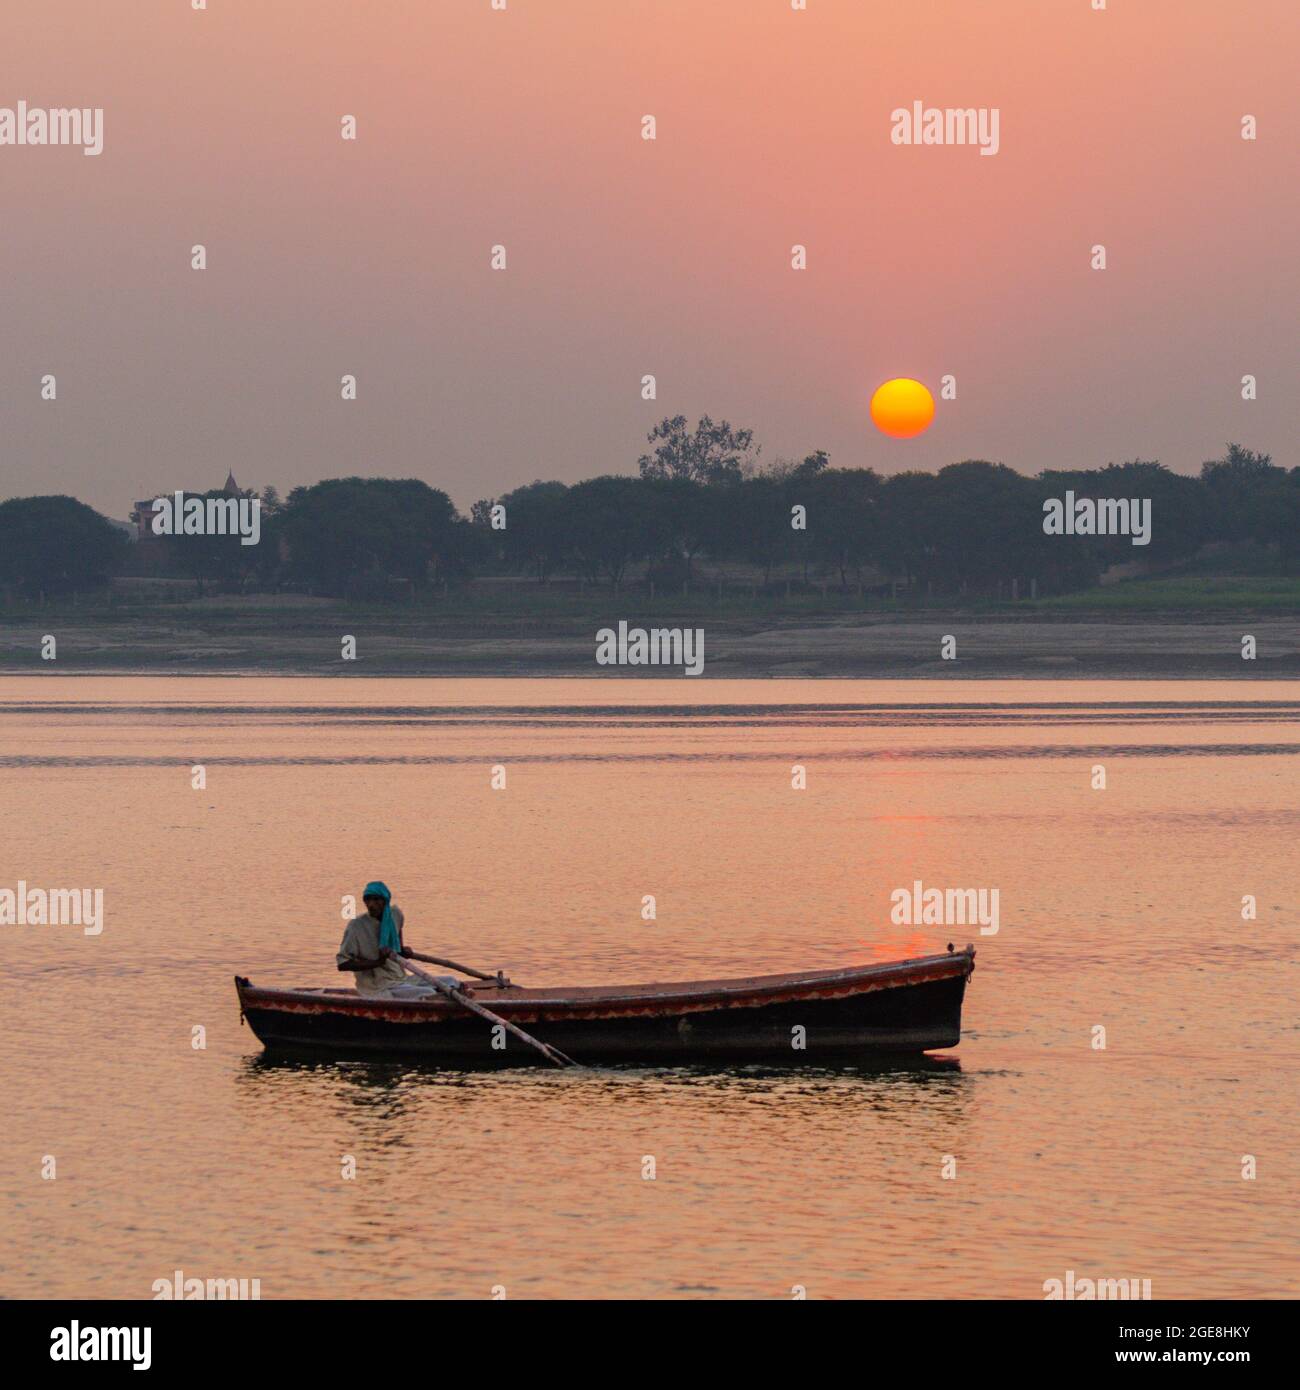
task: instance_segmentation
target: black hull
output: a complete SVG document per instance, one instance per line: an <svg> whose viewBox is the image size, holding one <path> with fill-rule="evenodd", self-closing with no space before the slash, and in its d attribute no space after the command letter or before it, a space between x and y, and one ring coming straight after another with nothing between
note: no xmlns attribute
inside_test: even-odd
<svg viewBox="0 0 1300 1390"><path fill-rule="evenodd" d="M679 1065L758 1063L791 1066L841 1065L884 1055L914 1054L956 1046L960 1039L961 1011L967 976L961 975L837 998L814 998L756 1006L660 1013L653 1016L530 1021L525 1025L530 1033L584 1063ZM467 1069L550 1064L529 1047L506 1033L504 1048L493 1048L493 1027L475 1017L402 1022L339 1010L304 1012L262 1007L246 999L243 1014L269 1053L342 1057L417 1057ZM792 1046L798 1028L803 1028L803 1047Z"/></svg>

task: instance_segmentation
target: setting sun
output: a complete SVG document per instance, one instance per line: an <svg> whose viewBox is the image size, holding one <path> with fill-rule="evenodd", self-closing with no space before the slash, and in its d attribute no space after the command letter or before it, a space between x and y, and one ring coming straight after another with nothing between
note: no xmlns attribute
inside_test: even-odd
<svg viewBox="0 0 1300 1390"><path fill-rule="evenodd" d="M875 391L870 404L871 419L882 432L894 438L908 438L918 435L928 428L934 417L935 409L933 396L924 384L911 378L896 378L885 382Z"/></svg>

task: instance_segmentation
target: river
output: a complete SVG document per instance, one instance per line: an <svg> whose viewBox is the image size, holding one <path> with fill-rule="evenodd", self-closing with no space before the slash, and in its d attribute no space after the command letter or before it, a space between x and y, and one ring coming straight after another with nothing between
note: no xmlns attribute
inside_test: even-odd
<svg viewBox="0 0 1300 1390"><path fill-rule="evenodd" d="M585 1297L1040 1297L1052 1278L1149 1278L1155 1298L1295 1295L1296 1125L1300 1048L1297 852L1300 697L1292 683L474 680L49 676L0 678L1 885L103 889L103 928L10 924L0 998L0 1296L150 1298L157 1279L257 1278L261 1296ZM959 1048L926 1064L832 1071L609 1069L458 1074L399 1063L269 1063L239 1018L232 981L331 986L346 897L377 876L393 886L412 944L537 983L605 983L773 972L915 956L973 940L978 951ZM998 890L998 930L891 922L891 894L916 884Z"/></svg>

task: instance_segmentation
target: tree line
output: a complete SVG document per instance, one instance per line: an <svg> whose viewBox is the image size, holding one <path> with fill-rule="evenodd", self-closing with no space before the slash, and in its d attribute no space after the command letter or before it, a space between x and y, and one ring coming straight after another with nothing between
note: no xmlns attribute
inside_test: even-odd
<svg viewBox="0 0 1300 1390"><path fill-rule="evenodd" d="M706 567L745 565L755 586L793 580L844 589L884 585L935 594L1003 594L1017 584L1050 594L1088 587L1111 565L1137 559L1166 563L1190 557L1209 541L1254 542L1258 565L1300 574L1300 469L1275 466L1269 456L1233 444L1192 477L1142 459L1091 470L1044 470L1031 478L998 463L967 459L931 473L910 471L883 477L869 468L834 468L825 451L763 465L750 432L704 416L692 430L680 415L655 425L635 476L609 474L574 483L539 480L474 503L468 518L459 514L446 493L419 480L352 476L294 488L283 501L272 487L261 493L261 543L247 547L232 535L169 535L136 546L96 511L69 497L20 497L0 504L0 587L31 596L90 589L123 572L151 571L192 579L197 588L284 588L367 599L488 574L527 576L542 585L564 575L616 587L642 566L647 579L670 587L702 581ZM1077 498L1149 500L1152 519L1150 544L1137 550L1126 535L1049 535L1043 530L1044 503L1069 491Z"/></svg>

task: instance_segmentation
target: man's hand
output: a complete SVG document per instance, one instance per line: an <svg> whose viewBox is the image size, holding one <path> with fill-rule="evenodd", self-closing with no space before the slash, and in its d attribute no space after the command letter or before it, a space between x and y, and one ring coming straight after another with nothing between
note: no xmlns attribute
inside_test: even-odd
<svg viewBox="0 0 1300 1390"><path fill-rule="evenodd" d="M381 949L379 957L373 960L356 957L350 957L338 964L338 970L343 971L354 972L371 971L383 964L386 959L392 956L393 952Z"/></svg>

